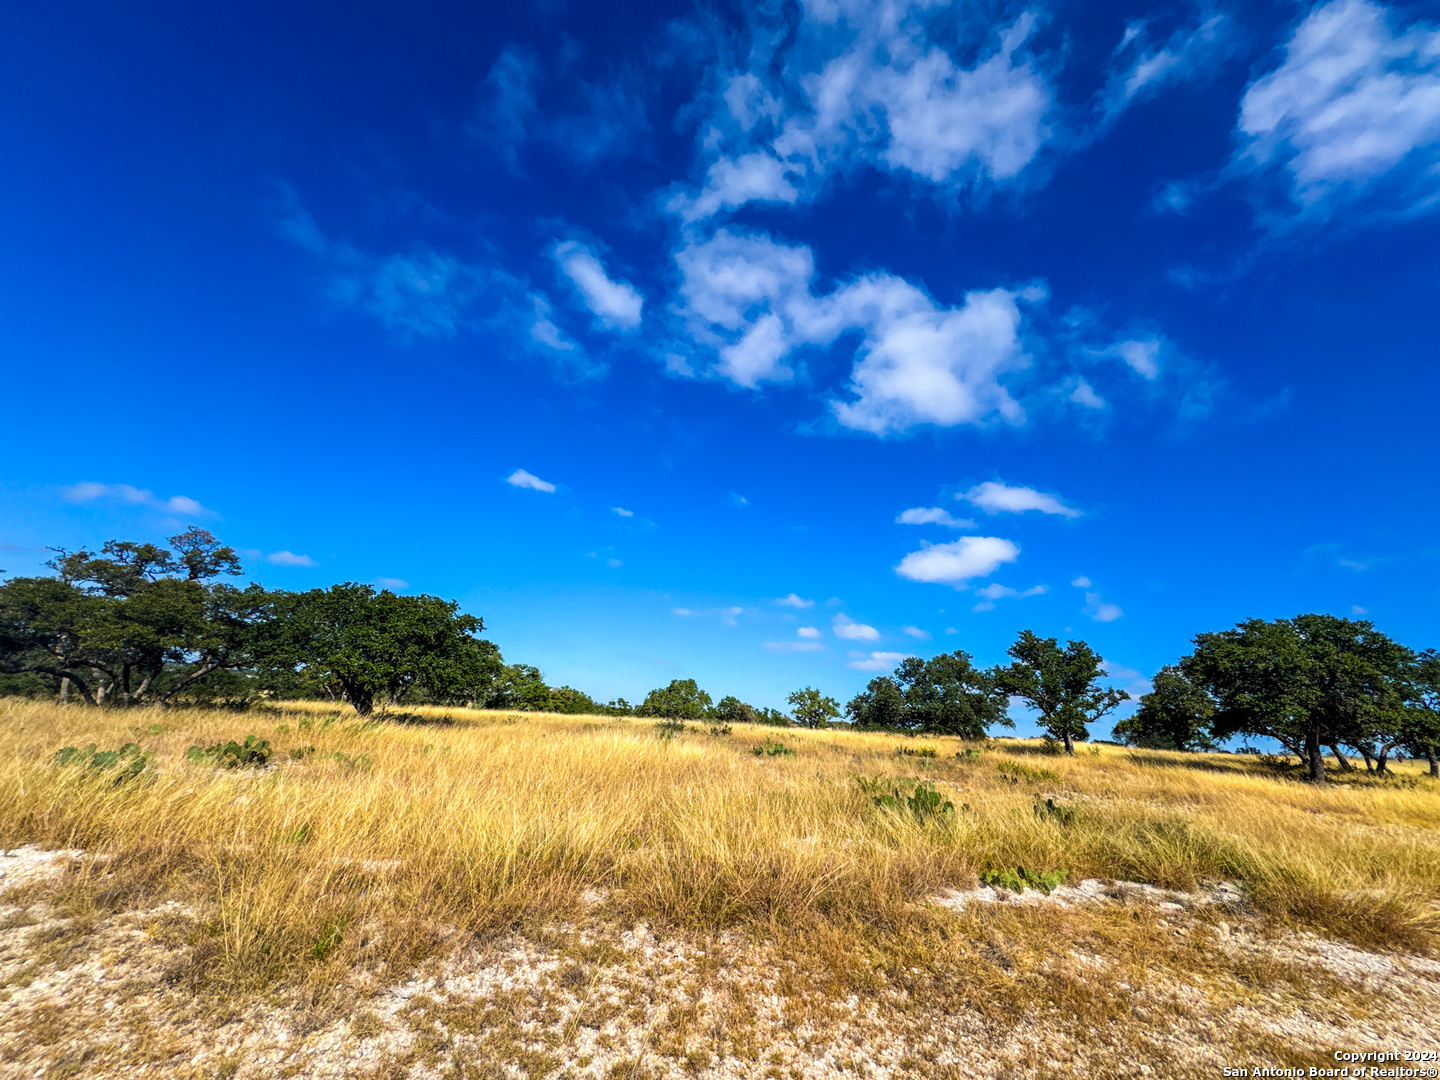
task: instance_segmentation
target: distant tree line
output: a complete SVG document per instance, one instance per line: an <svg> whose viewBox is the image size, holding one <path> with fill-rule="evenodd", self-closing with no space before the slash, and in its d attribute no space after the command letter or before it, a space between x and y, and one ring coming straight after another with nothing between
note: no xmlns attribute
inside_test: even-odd
<svg viewBox="0 0 1440 1080"><path fill-rule="evenodd" d="M821 727L841 717L839 702L808 686L789 695L790 714L723 696L717 703L691 679L676 679L633 706L622 698L604 704L569 686L550 687L533 665L506 664L496 644L480 637L484 621L435 596L405 596L353 582L299 592L229 585L219 579L241 574L239 555L203 529L191 528L169 540L169 546L111 540L98 551L59 551L48 564L53 574L0 581L0 693L46 695L96 705L245 702L258 697L323 698L350 703L361 716L411 704L452 704L487 708ZM1431 775L1440 775L1440 652L1412 652L1363 621L1316 614L1273 620L1249 620L1230 630L1199 634L1192 652L1159 672L1136 713L1115 725L1116 737L1133 746L1206 751L1239 734L1273 739L1302 759L1310 780L1324 781L1326 749L1343 769L1352 769L1345 747L1382 775L1397 752L1429 761ZM845 720L857 728L984 739L995 726L1013 726L1007 708L1015 700L1032 709L1045 736L1068 752L1130 695L1104 685L1103 659L1083 641L1060 642L1026 631L1009 648L1010 663L981 670L965 651L903 660L890 675L875 677L844 709Z"/></svg>

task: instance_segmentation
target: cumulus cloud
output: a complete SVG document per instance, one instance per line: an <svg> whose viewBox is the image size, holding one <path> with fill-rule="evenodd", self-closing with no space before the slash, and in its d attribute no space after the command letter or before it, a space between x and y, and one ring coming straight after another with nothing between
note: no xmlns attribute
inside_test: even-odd
<svg viewBox="0 0 1440 1080"><path fill-rule="evenodd" d="M835 616L832 622L832 632L838 637L846 640L867 641L878 641L881 635L878 630L872 626L853 621L848 615L841 613Z"/></svg>
<svg viewBox="0 0 1440 1080"><path fill-rule="evenodd" d="M871 653L855 652L849 653L852 659L847 663L847 667L863 671L884 671L893 669L910 655L905 653L876 651Z"/></svg>
<svg viewBox="0 0 1440 1080"><path fill-rule="evenodd" d="M556 485L540 478L524 469L517 469L507 477L505 482L515 487L549 493L555 493Z"/></svg>
<svg viewBox="0 0 1440 1080"><path fill-rule="evenodd" d="M1072 586L1083 589L1089 589L1092 585L1092 581L1087 577L1082 575L1071 582Z"/></svg>
<svg viewBox="0 0 1440 1080"><path fill-rule="evenodd" d="M1238 171L1280 176L1294 210L1302 217L1326 219L1360 196L1376 192L1388 210L1405 213L1434 207L1440 198L1440 28L1416 21L1405 25L1387 8L1370 0L1331 0L1313 7L1287 41L1283 63L1248 86L1241 103L1237 132L1240 145L1232 165Z"/></svg>
<svg viewBox="0 0 1440 1080"><path fill-rule="evenodd" d="M919 627L907 625L902 628L904 633L917 639L924 640L929 640L932 635L927 631Z"/></svg>
<svg viewBox="0 0 1440 1080"><path fill-rule="evenodd" d="M562 272L574 286L582 300L601 325L609 329L632 330L641 325L643 298L629 282L612 279L592 249L572 241L555 245L551 255Z"/></svg>
<svg viewBox="0 0 1440 1080"><path fill-rule="evenodd" d="M995 481L987 481L970 489L962 497L988 514L1036 511L1049 515L1056 515L1072 518L1081 516L1081 512L1064 504L1056 496L1043 493L1031 488L1011 486Z"/></svg>
<svg viewBox="0 0 1440 1080"><path fill-rule="evenodd" d="M140 506L185 516L218 516L193 498L181 495L166 497L157 496L154 492L127 484L107 484L87 480L62 489L61 494L67 501L79 503L98 501L108 501Z"/></svg>
<svg viewBox="0 0 1440 1080"><path fill-rule="evenodd" d="M973 520L955 518L942 508L912 508L904 511L896 518L896 523L912 525L937 524L954 528L973 528L975 524Z"/></svg>
<svg viewBox="0 0 1440 1080"><path fill-rule="evenodd" d="M621 517L626 518L631 518L635 515L633 511L617 506L611 508L612 512Z"/></svg>
<svg viewBox="0 0 1440 1080"><path fill-rule="evenodd" d="M899 575L914 581L962 586L972 579L987 576L1002 564L1016 561L1020 552L1018 545L1005 538L969 536L944 544L922 546L921 550L907 554L894 569Z"/></svg>
<svg viewBox="0 0 1440 1080"><path fill-rule="evenodd" d="M813 607L816 602L812 599L806 599L801 597L793 592L775 601L779 605L802 610Z"/></svg>
<svg viewBox="0 0 1440 1080"><path fill-rule="evenodd" d="M705 177L698 191L680 191L671 199L670 210L691 222L756 201L790 204L815 196L830 175L863 163L951 191L1018 182L1047 139L1054 93L1027 47L1036 22L1028 12L987 39L965 32L957 42L953 20L931 4L897 5L887 0L843 0L802 5L792 20L778 4L761 4L752 23L749 56L721 81L702 131Z"/></svg>
<svg viewBox="0 0 1440 1080"><path fill-rule="evenodd" d="M318 565L313 559L306 555L294 553L286 549L268 554L265 560L274 565L285 567L303 567L312 568Z"/></svg>
<svg viewBox="0 0 1440 1080"><path fill-rule="evenodd" d="M802 626L797 629L797 635L802 638L817 639L821 637L821 632L818 628L810 626Z"/></svg>
<svg viewBox="0 0 1440 1080"><path fill-rule="evenodd" d="M860 342L847 386L848 400L831 401L833 413L842 425L882 436L922 424L945 426L982 422L996 417L1017 424L1025 413L1000 382L1002 377L1030 365L1021 339L1021 302L1041 299L1044 290L979 290L968 292L958 308L939 305L916 285L890 274L870 273L820 296L814 291L815 263L810 247L780 243L767 235L720 229L710 238L685 245L674 257L681 276L679 313L694 341L715 355L712 372L746 388L793 379L795 354L807 348L832 346L842 335L858 333Z"/></svg>

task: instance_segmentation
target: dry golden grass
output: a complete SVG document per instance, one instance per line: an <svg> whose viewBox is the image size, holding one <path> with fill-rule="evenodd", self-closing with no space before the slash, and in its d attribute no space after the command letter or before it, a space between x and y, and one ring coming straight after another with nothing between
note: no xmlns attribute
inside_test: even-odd
<svg viewBox="0 0 1440 1080"><path fill-rule="evenodd" d="M604 915L700 933L727 928L820 937L859 929L899 935L925 923L920 900L950 887L968 887L985 868L1018 866L1187 889L1204 880L1236 880L1271 923L1310 929L1368 947L1430 951L1440 919L1440 787L1407 763L1392 782L1358 780L1316 788L1281 778L1253 759L1083 747L1075 759L1043 755L1038 744L1004 740L977 749L950 739L738 727L727 737L696 725L669 741L643 720L423 709L424 723L361 722L351 713L308 704L247 713L102 710L0 700L0 844L75 848L108 857L71 873L64 884L66 908L77 917L178 899L201 915L204 931L193 939L195 980L236 992L279 980L312 980L360 963L400 971L463 940L485 940L508 930L540 931L577 916L587 889L605 892ZM879 811L854 778L928 779L960 809L951 821ZM52 763L65 745L115 747L132 740L155 753L153 775L124 784ZM278 751L269 770L217 770L185 760L185 748L250 734L270 739ZM1069 825L1033 813L1037 793L1077 810ZM755 756L752 747L779 737L795 756ZM314 746L315 753L292 761L289 751ZM933 747L935 758L896 753Z"/></svg>

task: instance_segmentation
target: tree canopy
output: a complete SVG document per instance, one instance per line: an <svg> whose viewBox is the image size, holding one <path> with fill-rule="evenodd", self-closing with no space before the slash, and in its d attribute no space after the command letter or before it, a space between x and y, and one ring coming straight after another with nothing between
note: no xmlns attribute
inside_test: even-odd
<svg viewBox="0 0 1440 1080"><path fill-rule="evenodd" d="M1026 629L1008 651L1014 662L998 672L998 685L1003 692L1020 698L1038 713L1041 726L1049 737L1063 743L1066 753L1074 755L1074 741L1089 739L1088 725L1098 720L1130 697L1125 691L1101 687L1099 682L1104 676L1101 657L1082 641L1069 641L1062 650L1054 638L1042 638Z"/></svg>
<svg viewBox="0 0 1440 1080"><path fill-rule="evenodd" d="M999 688L997 672L977 669L968 653L957 651L927 660L907 656L891 675L872 679L868 686L847 705L847 716L860 728L903 730L917 733L953 735L969 739L982 739L992 725L1014 726L1006 713L1006 694Z"/></svg>

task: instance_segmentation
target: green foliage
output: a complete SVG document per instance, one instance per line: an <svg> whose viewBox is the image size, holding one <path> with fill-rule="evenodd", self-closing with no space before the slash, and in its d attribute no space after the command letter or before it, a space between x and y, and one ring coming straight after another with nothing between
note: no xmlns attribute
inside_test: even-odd
<svg viewBox="0 0 1440 1080"><path fill-rule="evenodd" d="M1061 777L1055 772L1048 769L1031 766L1022 762L1012 761L996 761L995 767L1001 775L1015 782L1022 780L1039 783L1043 782L1058 783Z"/></svg>
<svg viewBox="0 0 1440 1080"><path fill-rule="evenodd" d="M796 750L787 747L780 741L767 737L761 745L753 746L751 751L756 757L771 756L791 757L796 756Z"/></svg>
<svg viewBox="0 0 1440 1080"><path fill-rule="evenodd" d="M1095 722L1129 698L1127 692L1100 687L1099 681L1104 675L1101 658L1084 641L1071 641L1061 650L1055 638L1041 638L1026 629L1008 651L1014 662L997 672L996 685L1001 693L1020 697L1040 714L1040 723L1050 737L1063 743L1066 753L1074 754L1074 741L1089 738L1088 724Z"/></svg>
<svg viewBox="0 0 1440 1080"><path fill-rule="evenodd" d="M935 748L926 746L912 748L910 747L898 747L895 751L896 756L911 757L916 757L929 759L933 759L937 757L937 752Z"/></svg>
<svg viewBox="0 0 1440 1080"><path fill-rule="evenodd" d="M926 781L917 782L909 794L899 781L857 777L857 782L862 791L871 798L873 805L881 809L907 813L921 822L937 819L949 820L955 816L955 805L934 789L933 783Z"/></svg>
<svg viewBox="0 0 1440 1080"><path fill-rule="evenodd" d="M1308 780L1325 781L1323 747L1336 743L1363 744L1382 736L1397 741L1405 713L1406 682L1413 660L1412 654L1365 621L1315 614L1272 620L1251 619L1227 631L1197 635L1195 652L1181 660L1180 668L1191 683L1205 691L1214 702L1213 733L1218 740L1240 733L1272 737L1306 762Z"/></svg>
<svg viewBox="0 0 1440 1080"><path fill-rule="evenodd" d="M400 596L386 589L377 593L370 585L347 583L296 594L280 594L275 601L275 618L265 621L258 650L268 664L302 673L322 683L328 683L363 716L368 716L378 702L396 702L414 689L432 700L472 700L488 693L495 679L499 656L494 646L473 636L483 629L482 619L459 612L457 603L432 596Z"/></svg>
<svg viewBox="0 0 1440 1080"><path fill-rule="evenodd" d="M301 761L308 757L312 756L317 752L316 747L312 746L296 747L289 750L289 757L295 761Z"/></svg>
<svg viewBox="0 0 1440 1080"><path fill-rule="evenodd" d="M1139 709L1135 715L1116 723L1114 734L1123 744L1154 749L1189 751L1209 750L1215 748L1210 725L1215 712L1213 701L1205 691L1190 681L1177 665L1162 667L1153 680L1153 690L1141 697Z"/></svg>
<svg viewBox="0 0 1440 1080"><path fill-rule="evenodd" d="M215 767L231 769L240 768L265 768L274 753L268 740L258 739L254 734L246 736L243 744L232 741L214 744L208 748L193 744L185 754L190 761Z"/></svg>
<svg viewBox="0 0 1440 1080"><path fill-rule="evenodd" d="M730 724L726 723L725 724L711 725L709 729L710 736L718 737L726 737L730 736L732 732L732 728Z"/></svg>
<svg viewBox="0 0 1440 1080"><path fill-rule="evenodd" d="M117 750L98 750L96 744L91 743L83 750L70 746L57 751L54 760L58 766L84 768L89 772L102 773L114 769L113 783L119 784L142 775L153 760L153 752L142 751L136 743L127 743Z"/></svg>
<svg viewBox="0 0 1440 1080"><path fill-rule="evenodd" d="M342 942L345 929L345 919L331 922L322 934L312 946L310 952L311 957L316 960L323 960Z"/></svg>
<svg viewBox="0 0 1440 1080"><path fill-rule="evenodd" d="M979 739L985 736L987 728L996 724L1013 725L1006 714L1006 697L998 686L996 673L975 669L970 656L962 650L925 660L914 656L903 660L892 675L877 677L846 706L846 714L859 729L898 730Z"/></svg>
<svg viewBox="0 0 1440 1080"><path fill-rule="evenodd" d="M667 687L651 690L642 705L635 710L637 716L662 718L673 720L699 720L704 718L712 703L710 695L699 688L693 679L677 680L672 681Z"/></svg>
<svg viewBox="0 0 1440 1080"><path fill-rule="evenodd" d="M368 756L361 754L353 756L337 751L330 755L331 759L339 763L344 771L349 772L369 773L373 767L373 762Z"/></svg>
<svg viewBox="0 0 1440 1080"><path fill-rule="evenodd" d="M1021 894L1028 886L1048 896L1052 890L1065 882L1069 876L1069 871L1065 869L1044 872L1020 866L1013 869L988 869L979 875L980 882L993 887L1007 889Z"/></svg>
<svg viewBox="0 0 1440 1080"><path fill-rule="evenodd" d="M821 694L819 690L811 687L806 687L789 694L787 701L792 707L794 718L800 725L811 728L820 728L840 715L838 702L833 698Z"/></svg>
<svg viewBox="0 0 1440 1080"><path fill-rule="evenodd" d="M654 725L657 735L663 740L668 741L676 735L685 732L685 725L682 721L670 719L662 719Z"/></svg>
<svg viewBox="0 0 1440 1080"><path fill-rule="evenodd" d="M1077 816L1077 812L1075 808L1056 803L1052 798L1046 797L1043 801L1037 796L1034 804L1033 811L1036 817L1041 820L1053 823L1062 827L1069 827L1075 823Z"/></svg>

